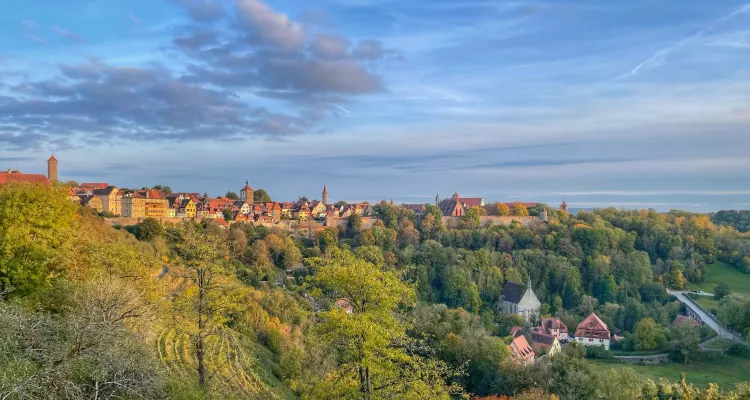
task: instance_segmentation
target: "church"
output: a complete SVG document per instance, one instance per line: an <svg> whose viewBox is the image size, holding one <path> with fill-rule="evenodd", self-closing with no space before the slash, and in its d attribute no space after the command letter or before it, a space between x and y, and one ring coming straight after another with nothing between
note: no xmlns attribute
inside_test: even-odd
<svg viewBox="0 0 750 400"><path fill-rule="evenodd" d="M501 294L501 311L508 314L516 314L522 317L527 321L531 321L534 316L538 316L540 312L541 303L534 293L531 287L531 280L529 279L527 285L511 282L506 283Z"/></svg>

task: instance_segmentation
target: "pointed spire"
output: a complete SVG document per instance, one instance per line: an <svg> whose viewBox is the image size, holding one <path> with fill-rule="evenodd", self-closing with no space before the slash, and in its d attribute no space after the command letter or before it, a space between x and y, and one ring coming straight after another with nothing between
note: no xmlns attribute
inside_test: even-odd
<svg viewBox="0 0 750 400"><path fill-rule="evenodd" d="M327 193L327 189L325 184L324 186L323 193Z"/></svg>

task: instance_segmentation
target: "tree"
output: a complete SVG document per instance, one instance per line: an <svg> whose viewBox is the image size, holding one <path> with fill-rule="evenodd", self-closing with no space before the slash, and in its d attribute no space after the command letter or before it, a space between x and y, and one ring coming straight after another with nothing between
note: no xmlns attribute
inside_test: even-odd
<svg viewBox="0 0 750 400"><path fill-rule="evenodd" d="M510 210L508 206L504 203L495 203L495 211L496 215L501 216L509 216L510 214Z"/></svg>
<svg viewBox="0 0 750 400"><path fill-rule="evenodd" d="M272 201L271 197L270 196L265 189L259 189L253 192L253 201L255 202L268 203Z"/></svg>
<svg viewBox="0 0 750 400"><path fill-rule="evenodd" d="M645 318L640 320L636 326L635 332L636 348L638 350L651 350L659 348L663 346L666 340L663 330L652 318Z"/></svg>
<svg viewBox="0 0 750 400"><path fill-rule="evenodd" d="M681 270L676 268L671 270L670 277L670 283L671 287L678 290L683 289L687 281L684 277Z"/></svg>
<svg viewBox="0 0 750 400"><path fill-rule="evenodd" d="M586 316L592 313L599 303L597 299L591 296L585 295L581 297L579 307L579 311L585 316Z"/></svg>
<svg viewBox="0 0 750 400"><path fill-rule="evenodd" d="M335 205L339 207L347 205L347 202L342 200L335 203Z"/></svg>
<svg viewBox="0 0 750 400"><path fill-rule="evenodd" d="M198 384L205 389L217 370L210 371L207 362L207 343L210 338L220 336L225 332L224 328L229 321L231 313L238 309L237 296L241 291L231 280L233 272L228 262L229 252L224 238L220 235L208 230L199 233L192 224L184 224L180 226L182 239L174 244L174 252L179 257L178 262L181 269L175 273L188 282L187 288L175 298L173 305L173 315L178 333L186 335L192 345L197 365Z"/></svg>
<svg viewBox="0 0 750 400"><path fill-rule="evenodd" d="M716 300L720 300L731 293L731 289L728 284L724 282L719 282L715 287L714 292L714 296Z"/></svg>
<svg viewBox="0 0 750 400"><path fill-rule="evenodd" d="M308 397L334 399L417 398L448 398L448 388L443 379L446 369L445 365L433 359L422 357L407 337L405 327L395 313L399 306L413 304L415 299L414 290L401 281L395 272L386 271L355 257L348 251L334 250L330 259L321 260L314 268L313 284L332 298L346 298L353 310L348 313L336 307L319 314L320 321L314 328L315 335L334 357L336 365L328 371L318 371L318 376L311 380Z"/></svg>
<svg viewBox="0 0 750 400"><path fill-rule="evenodd" d="M235 192L232 191L228 191L225 195L225 197L231 200L236 200L234 201L240 200L240 199L239 195Z"/></svg>
<svg viewBox="0 0 750 400"><path fill-rule="evenodd" d="M226 208L222 209L222 214L226 222L227 221L232 221L233 219L233 214L231 209L229 208Z"/></svg>
<svg viewBox="0 0 750 400"><path fill-rule="evenodd" d="M339 231L335 228L325 228L324 230L319 232L317 236L317 241L318 245L323 253L330 249L334 248L338 246L339 235Z"/></svg>
<svg viewBox="0 0 750 400"><path fill-rule="evenodd" d="M529 212L527 208L522 204L520 202L516 201L513 205L512 211L512 215L515 216L528 216Z"/></svg>
<svg viewBox="0 0 750 400"><path fill-rule="evenodd" d="M700 333L699 328L693 325L688 321L684 321L683 323L671 329L670 356L673 360L684 363L689 363L700 351Z"/></svg>
<svg viewBox="0 0 750 400"><path fill-rule="evenodd" d="M472 227L477 229L480 225L480 220L481 214L480 207L474 206L468 209L462 217L462 221L466 222Z"/></svg>
<svg viewBox="0 0 750 400"><path fill-rule="evenodd" d="M353 236L360 232L362 227L362 218L358 213L353 213L348 217L347 222L348 222L347 229L350 236Z"/></svg>
<svg viewBox="0 0 750 400"><path fill-rule="evenodd" d="M159 220L152 217L149 217L144 219L141 223L137 224L137 232L136 236L138 240L143 241L149 241L157 237L160 237L164 235L165 231Z"/></svg>
<svg viewBox="0 0 750 400"><path fill-rule="evenodd" d="M172 190L170 186L164 185L156 185L152 187L152 190L158 190L163 192L166 194L171 194L172 192Z"/></svg>
<svg viewBox="0 0 750 400"><path fill-rule="evenodd" d="M46 283L51 276L52 269L51 258L66 241L70 234L75 214L75 207L67 198L67 194L64 188L21 183L17 184L12 183L0 186L0 299L6 297L12 292L26 293Z"/></svg>

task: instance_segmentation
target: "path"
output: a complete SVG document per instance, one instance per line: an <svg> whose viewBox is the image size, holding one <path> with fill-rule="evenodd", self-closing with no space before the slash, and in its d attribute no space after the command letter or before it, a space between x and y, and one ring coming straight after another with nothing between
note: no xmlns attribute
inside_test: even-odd
<svg viewBox="0 0 750 400"><path fill-rule="evenodd" d="M730 331L721 325L714 317L704 310L687 295L688 292L678 291L668 291L668 293L674 296L688 308L691 312L699 317L701 322L707 325L712 329L720 336L734 341L738 343L745 343L745 340L742 336Z"/></svg>

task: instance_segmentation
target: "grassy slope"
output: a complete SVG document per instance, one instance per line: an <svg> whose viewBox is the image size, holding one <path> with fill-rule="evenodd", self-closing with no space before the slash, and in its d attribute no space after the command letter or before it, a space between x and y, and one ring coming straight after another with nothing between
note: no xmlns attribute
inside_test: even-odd
<svg viewBox="0 0 750 400"><path fill-rule="evenodd" d="M701 290L706 292L713 293L715 286L720 282L724 282L728 284L734 293L750 294L750 274L746 274L727 264L719 261L713 264L706 265L706 282L699 284L690 284L689 290Z"/></svg>
<svg viewBox="0 0 750 400"><path fill-rule="evenodd" d="M710 382L717 383L723 390L734 390L736 383L750 381L750 360L734 357L726 357L725 361L699 361L686 365L675 363L652 365L631 365L609 361L590 360L602 368L631 368L644 377L657 381L662 377L674 382L679 380L681 372L685 372L687 381L697 386L704 387Z"/></svg>

